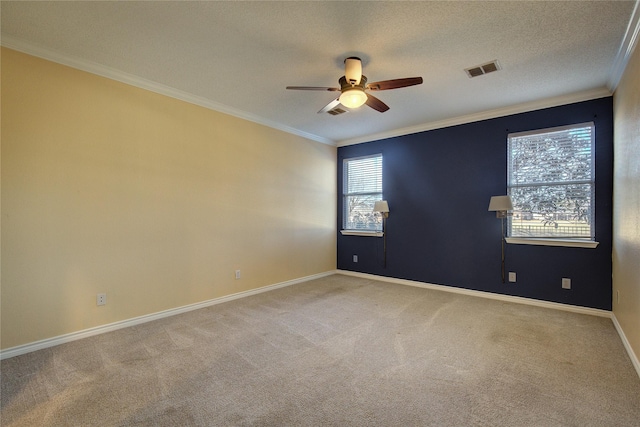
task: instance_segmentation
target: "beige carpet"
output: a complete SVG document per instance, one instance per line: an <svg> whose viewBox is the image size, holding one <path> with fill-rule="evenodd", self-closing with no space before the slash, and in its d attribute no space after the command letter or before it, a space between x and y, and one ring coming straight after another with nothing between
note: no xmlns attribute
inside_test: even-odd
<svg viewBox="0 0 640 427"><path fill-rule="evenodd" d="M337 275L273 291L173 317L4 360L1 365L2 405L2 426L455 426L640 426L640 381L609 318L607 319Z"/></svg>

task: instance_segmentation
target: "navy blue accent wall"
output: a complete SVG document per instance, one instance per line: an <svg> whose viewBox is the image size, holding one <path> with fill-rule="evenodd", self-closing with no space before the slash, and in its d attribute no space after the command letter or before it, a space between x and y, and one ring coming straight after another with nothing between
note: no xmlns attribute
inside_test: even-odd
<svg viewBox="0 0 640 427"><path fill-rule="evenodd" d="M338 228L342 229L342 159L378 153L383 153L384 198L388 200L391 213L387 223L387 268L383 267L383 238L338 235L337 264L339 269L417 281L607 310L611 310L612 237L613 115L612 97L598 99L393 138L338 148ZM506 271L517 272L517 283L502 283L500 267L500 220L487 210L490 196L506 194L506 141L508 133L580 123L594 121L596 133L596 193L595 214L596 240L601 243L594 249L506 244ZM562 277L572 278L572 290L561 289ZM353 255L358 255L358 263L353 263Z"/></svg>

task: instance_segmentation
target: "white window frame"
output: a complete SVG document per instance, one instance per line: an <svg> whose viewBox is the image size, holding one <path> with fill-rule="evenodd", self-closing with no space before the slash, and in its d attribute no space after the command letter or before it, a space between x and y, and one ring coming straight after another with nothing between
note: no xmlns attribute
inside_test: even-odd
<svg viewBox="0 0 640 427"><path fill-rule="evenodd" d="M382 220L379 214L373 212L374 201L383 200L383 158L381 153L377 154L343 159L343 217L341 234L346 235L375 236L382 236ZM359 206L358 210L361 220L359 225L350 220L350 208L354 199ZM361 182L357 185L353 185L353 179L358 175L359 171ZM351 169L356 167L360 169Z"/></svg>
<svg viewBox="0 0 640 427"><path fill-rule="evenodd" d="M593 122L586 122L577 124L509 134L507 140L507 193L511 196L514 206L514 216L509 217L507 224L507 243L555 246L568 246L593 248L599 244L595 240L595 126ZM587 177L567 178L560 172L552 178L540 176L537 180L522 180L521 174L517 174L518 166L514 160L513 145L518 144L531 144L532 150L543 135L552 140L557 137L556 143L561 149L563 143L566 144L571 130L585 129L590 128L590 152L582 152L590 172ZM525 211L520 208L519 194L544 188L543 187L569 190L581 187L582 191L587 190L590 198L590 206L578 214L589 219L585 221L567 220L567 211L560 208L556 211L550 210L546 211L545 221L539 219L544 214L540 211ZM538 224L525 225L525 215L531 215L537 220ZM585 222L589 228L588 235L584 231L586 227Z"/></svg>

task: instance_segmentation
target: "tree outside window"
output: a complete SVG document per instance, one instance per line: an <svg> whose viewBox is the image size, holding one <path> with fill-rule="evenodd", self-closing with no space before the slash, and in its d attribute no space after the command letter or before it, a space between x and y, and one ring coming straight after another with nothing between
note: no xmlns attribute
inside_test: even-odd
<svg viewBox="0 0 640 427"><path fill-rule="evenodd" d="M345 159L343 165L343 207L344 211L343 228L347 230L382 231L382 218L373 212L374 202L382 199L382 155L378 154L373 156Z"/></svg>
<svg viewBox="0 0 640 427"><path fill-rule="evenodd" d="M595 239L593 210L595 194L594 153L595 144L594 131L594 124L590 122L577 125L510 134L508 136L508 193L511 197L514 207L513 215L509 220L508 236L513 237Z"/></svg>

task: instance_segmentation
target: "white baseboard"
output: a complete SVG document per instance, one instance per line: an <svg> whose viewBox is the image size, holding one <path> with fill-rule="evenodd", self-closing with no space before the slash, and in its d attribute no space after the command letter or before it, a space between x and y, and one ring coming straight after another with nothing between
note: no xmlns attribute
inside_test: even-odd
<svg viewBox="0 0 640 427"><path fill-rule="evenodd" d="M612 314L612 319L615 327L629 356L634 367L639 377L640 377L640 361L638 357L634 352L624 332L615 315L616 314Z"/></svg>
<svg viewBox="0 0 640 427"><path fill-rule="evenodd" d="M0 351L0 360L9 358L69 342L152 321L199 309L276 289L293 285L335 274L335 270L330 271L283 282L225 296L201 302L162 311L129 319L74 332L13 347Z"/></svg>
<svg viewBox="0 0 640 427"><path fill-rule="evenodd" d="M491 299L508 302L517 303L553 309L602 317L611 318L613 312L605 310L571 305L521 297L498 294L487 292L427 283L410 280L394 278L363 273L341 270L336 273L374 280L429 289L472 296Z"/></svg>
<svg viewBox="0 0 640 427"><path fill-rule="evenodd" d="M337 270L338 274L346 275L380 281L442 291L497 300L541 307L577 313L609 318L611 319L638 375L640 378L640 361L638 357L634 352L621 326L612 311L583 307L513 296L503 295L486 292L420 282L374 275L370 274L341 270Z"/></svg>
<svg viewBox="0 0 640 427"><path fill-rule="evenodd" d="M624 345L639 376L640 376L640 362L634 353L623 331L614 315L609 311L518 297L496 294L486 292L400 279L342 270L334 270L287 281L251 290L241 292L205 301L158 312L54 337L10 348L0 351L0 360L9 358L73 341L160 319L265 292L336 274L340 274L374 280L466 295L548 308L603 317L612 318L615 327Z"/></svg>

